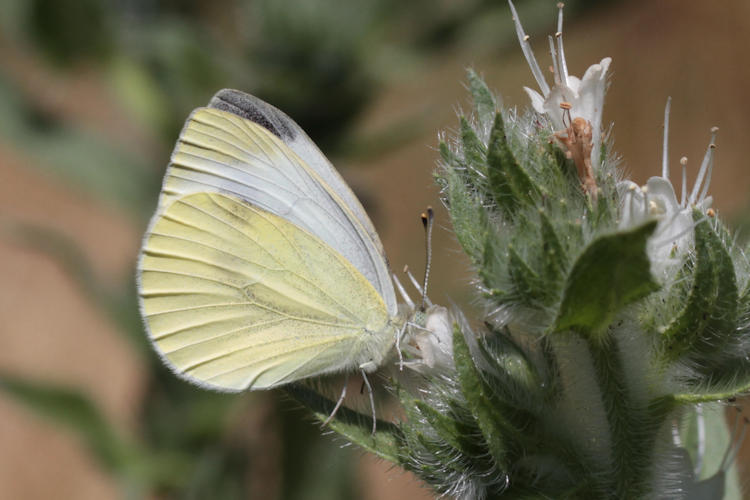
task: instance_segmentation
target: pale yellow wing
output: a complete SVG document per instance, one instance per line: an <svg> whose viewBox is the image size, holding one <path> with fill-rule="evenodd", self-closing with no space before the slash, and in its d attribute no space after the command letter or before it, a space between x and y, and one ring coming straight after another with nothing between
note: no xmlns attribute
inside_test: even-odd
<svg viewBox="0 0 750 500"><path fill-rule="evenodd" d="M267 388L311 376L380 364L395 340L395 331L381 296L364 276L325 242L294 224L234 196L220 193L196 193L179 198L160 212L145 239L139 267L141 308L153 345L176 373L198 384L229 391Z"/></svg>
<svg viewBox="0 0 750 500"><path fill-rule="evenodd" d="M223 109L199 108L192 113L181 132L165 177L157 215L176 199L193 192L219 192L230 193L267 211L284 218L319 238L352 263L370 282L382 296L390 315L397 314L397 303L390 274L381 243L359 202L330 164L293 121L268 104L245 94L243 109L232 107L243 116Z"/></svg>

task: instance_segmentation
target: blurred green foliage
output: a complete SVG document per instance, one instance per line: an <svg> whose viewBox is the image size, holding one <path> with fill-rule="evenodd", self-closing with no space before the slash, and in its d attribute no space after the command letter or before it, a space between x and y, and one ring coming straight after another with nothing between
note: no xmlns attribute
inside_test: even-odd
<svg viewBox="0 0 750 500"><path fill-rule="evenodd" d="M359 140L370 154L378 149L372 143L394 144L392 131L401 137L418 122L394 123L375 140L351 136L352 125L377 95L383 84L397 79L402 69L451 47L475 43L479 33L488 51L515 44L506 3L483 0L452 2L377 0L342 2L335 0L224 0L217 2L165 0L5 0L0 3L0 54L16 63L0 65L0 141L11 145L31 165L46 169L74 189L90 193L132 217L143 229L152 211L171 147L187 115L222 87L233 87L256 94L291 115L327 153L357 150L350 145ZM269 394L227 395L200 390L175 378L150 349L140 323L132 271L115 283L99 279L76 242L50 229L19 222L1 237L49 255L128 338L150 372L136 435L129 435L102 416L96 405L75 389L15 378L8 374L0 376L0 389L27 407L77 433L105 469L116 477L126 497L193 498L278 498L287 500L360 498L353 477L355 463L350 450L341 449L299 412ZM538 16L528 15L530 28L549 19L550 2L530 0L516 3L526 12L544 7ZM114 121L93 122L91 108L99 109ZM91 85L108 98L90 94ZM53 100L64 89L65 99Z"/></svg>

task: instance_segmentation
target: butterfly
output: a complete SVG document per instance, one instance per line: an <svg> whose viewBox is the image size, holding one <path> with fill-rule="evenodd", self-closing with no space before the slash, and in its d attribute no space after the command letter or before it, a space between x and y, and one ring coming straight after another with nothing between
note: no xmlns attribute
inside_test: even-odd
<svg viewBox="0 0 750 500"><path fill-rule="evenodd" d="M205 107L196 109L187 120L171 156L156 210L145 235L138 265L138 286L140 307L149 338L164 362L179 376L202 387L231 392L268 388L326 374L352 371L373 372L389 358L414 313L414 304L399 306L384 249L370 220L351 189L303 130L283 112L255 97L237 90L220 90Z"/></svg>

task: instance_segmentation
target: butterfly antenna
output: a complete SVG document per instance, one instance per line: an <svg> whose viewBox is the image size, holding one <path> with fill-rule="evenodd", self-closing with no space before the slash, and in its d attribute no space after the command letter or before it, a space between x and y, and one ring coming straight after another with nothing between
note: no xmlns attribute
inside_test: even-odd
<svg viewBox="0 0 750 500"><path fill-rule="evenodd" d="M332 412L331 413L322 424L321 427L326 427L332 420L340 408L346 396L349 379L349 375L347 374L341 393L337 402Z"/></svg>
<svg viewBox="0 0 750 500"><path fill-rule="evenodd" d="M431 206L428 206L426 212L421 214L421 218L425 231L426 259L425 272L422 290L422 298L420 308L421 313L425 311L425 302L428 301L426 294L431 266L432 250L432 231L434 223L434 212Z"/></svg>
<svg viewBox="0 0 750 500"><path fill-rule="evenodd" d="M363 376L363 381L368 391L369 397L372 413L372 434L374 435L376 432L376 414L374 397L373 390L365 371L361 369L362 378Z"/></svg>

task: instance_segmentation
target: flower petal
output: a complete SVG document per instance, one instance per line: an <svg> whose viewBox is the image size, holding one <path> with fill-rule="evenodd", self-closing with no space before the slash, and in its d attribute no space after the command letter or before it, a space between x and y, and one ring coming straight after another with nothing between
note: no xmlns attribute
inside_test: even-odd
<svg viewBox="0 0 750 500"><path fill-rule="evenodd" d="M677 213L680 209L673 186L668 180L662 177L653 176L647 182L648 194L649 198L658 198L664 204L667 213Z"/></svg>
<svg viewBox="0 0 750 500"><path fill-rule="evenodd" d="M545 113L544 103L545 99L539 93L532 89L528 87L523 87L529 97L531 101L532 106L535 110L537 112L541 114Z"/></svg>

